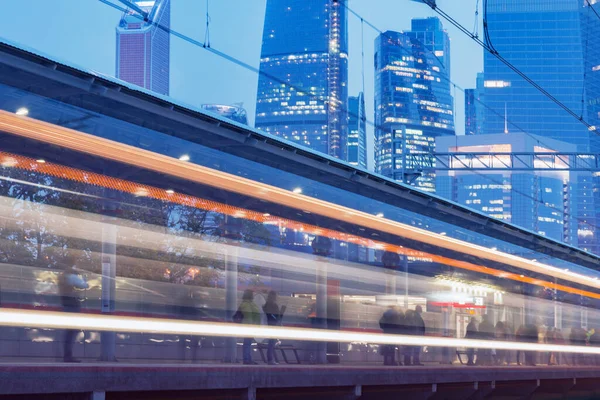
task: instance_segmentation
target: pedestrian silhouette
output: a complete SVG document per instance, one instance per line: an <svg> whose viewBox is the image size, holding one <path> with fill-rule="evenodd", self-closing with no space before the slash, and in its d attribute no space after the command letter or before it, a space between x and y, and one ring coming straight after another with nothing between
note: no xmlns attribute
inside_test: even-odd
<svg viewBox="0 0 600 400"><path fill-rule="evenodd" d="M242 302L239 307L237 314L241 317L239 321L243 324L256 325L261 325L261 319L260 310L254 302L254 291L248 289L243 292ZM252 360L252 355L251 348L254 338L243 338L243 363L247 365L256 365L257 363Z"/></svg>
<svg viewBox="0 0 600 400"><path fill-rule="evenodd" d="M281 322L282 314L283 314L277 302L277 293L274 291L270 291L267 297L266 303L263 307L263 310L267 318L267 324L270 326L278 326ZM267 361L269 365L274 365L278 364L275 354L275 346L278 339L268 339Z"/></svg>
<svg viewBox="0 0 600 400"><path fill-rule="evenodd" d="M390 306L389 309L384 312L379 322L380 327L385 334L401 334L404 323L404 315L396 306ZM399 364L396 361L396 345L382 345L380 352L384 359L384 365L389 366L394 366Z"/></svg>
<svg viewBox="0 0 600 400"><path fill-rule="evenodd" d="M89 288L88 284L76 270L76 258L70 254L66 260L65 267L58 280L58 284L62 307L64 312L79 313L81 309L81 302L79 294L79 290ZM73 347L79 330L73 329L68 329L65 331L64 346L64 362L81 362L73 357Z"/></svg>

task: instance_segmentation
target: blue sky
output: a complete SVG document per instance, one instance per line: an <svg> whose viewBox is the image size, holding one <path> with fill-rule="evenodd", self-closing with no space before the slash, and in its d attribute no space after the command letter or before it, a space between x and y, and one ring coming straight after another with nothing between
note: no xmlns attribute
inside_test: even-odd
<svg viewBox="0 0 600 400"><path fill-rule="evenodd" d="M115 29L121 13L97 0L2 0L2 12L0 16L0 37L35 49L60 60L109 75L115 74ZM206 103L243 103L253 121L257 81L257 75L217 56L177 38L171 38L171 96L194 106ZM258 67L265 7L265 0L208 0L211 19L210 37L212 47ZM410 30L410 18L436 15L427 6L408 0L349 0L349 6L381 30ZM465 88L474 87L476 75L483 67L483 50L464 35L443 21L451 36L452 81ZM206 0L172 0L172 28L200 41L205 40ZM353 95L362 90L361 45L361 22L350 14L349 34L350 46L349 56L350 66L349 93ZM364 29L365 57L365 85L368 119L373 121L373 51L376 32L365 24ZM438 0L438 6L470 29L475 25L475 0ZM455 100L457 133L462 134L464 130L463 95L456 89ZM372 160L372 128L369 133L370 156Z"/></svg>

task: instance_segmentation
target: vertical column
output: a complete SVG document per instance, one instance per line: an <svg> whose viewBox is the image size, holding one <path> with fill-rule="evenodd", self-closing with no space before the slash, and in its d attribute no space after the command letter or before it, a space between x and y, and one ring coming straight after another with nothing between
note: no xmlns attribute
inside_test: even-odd
<svg viewBox="0 0 600 400"><path fill-rule="evenodd" d="M562 305L558 298L558 291L555 289L553 292L554 314L554 327L557 329L562 329ZM555 279L555 285L556 283L556 277Z"/></svg>
<svg viewBox="0 0 600 400"><path fill-rule="evenodd" d="M586 331L588 328L588 310L584 303L585 299L582 295L580 298L580 316L581 328L585 329Z"/></svg>
<svg viewBox="0 0 600 400"><path fill-rule="evenodd" d="M404 306L405 310L408 309L409 284L408 279L408 257L403 255L402 260L402 264L404 272Z"/></svg>
<svg viewBox="0 0 600 400"><path fill-rule="evenodd" d="M386 280L385 285L386 295L395 296L397 292L397 272L400 262L400 257L397 253L385 251L382 256L382 263L386 271Z"/></svg>
<svg viewBox="0 0 600 400"><path fill-rule="evenodd" d="M115 309L116 291L116 256L117 228L114 221L115 208L110 206L104 206L104 214L102 228L102 276L101 299L101 309L102 313L114 313ZM116 332L102 332L101 333L101 348L100 361L116 361L115 351L116 347Z"/></svg>
<svg viewBox="0 0 600 400"><path fill-rule="evenodd" d="M223 236L226 249L224 255L224 259L226 271L226 309L225 311L226 321L232 321L233 316L237 310L238 304L238 249L237 245L238 241L241 237L242 223L235 218L226 216L223 228L224 232ZM237 338L226 338L226 342L225 356L224 361L228 363L235 363L237 360Z"/></svg>
<svg viewBox="0 0 600 400"><path fill-rule="evenodd" d="M329 238L317 236L311 244L312 249L318 260L316 274L316 327L322 329L327 329L327 323L327 257L331 250L331 242ZM315 362L319 364L323 364L327 363L327 346L325 342L318 342L316 347Z"/></svg>

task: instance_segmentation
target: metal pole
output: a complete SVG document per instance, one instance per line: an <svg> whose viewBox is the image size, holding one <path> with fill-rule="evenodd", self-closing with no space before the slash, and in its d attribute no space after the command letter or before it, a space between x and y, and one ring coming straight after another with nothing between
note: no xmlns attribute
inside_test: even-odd
<svg viewBox="0 0 600 400"><path fill-rule="evenodd" d="M559 290L555 289L553 294L554 306L554 327L557 329L562 329L562 308L561 304L558 300L558 291ZM555 279L555 285L556 283L556 277Z"/></svg>
<svg viewBox="0 0 600 400"><path fill-rule="evenodd" d="M407 256L402 256L402 261L404 269L404 308L408 310L408 298L409 293L408 272L408 260Z"/></svg>
<svg viewBox="0 0 600 400"><path fill-rule="evenodd" d="M396 295L397 291L396 287L397 285L397 275L396 271L386 271L387 278L386 281L386 294L392 296Z"/></svg>
<svg viewBox="0 0 600 400"><path fill-rule="evenodd" d="M110 217L103 218L102 233L102 276L101 299L101 309L102 313L113 313L115 310L116 288L116 254L117 228ZM116 347L116 332L101 332L101 352L100 361L116 361L115 351Z"/></svg>
<svg viewBox="0 0 600 400"><path fill-rule="evenodd" d="M327 313L327 266L326 262L318 262L316 281L316 315L318 323L318 327L321 329L326 329ZM327 364L326 346L326 342L318 342L316 358L315 361L319 364Z"/></svg>
<svg viewBox="0 0 600 400"><path fill-rule="evenodd" d="M238 260L237 247L233 246L229 246L229 250L226 250L225 254L226 276L226 313L227 321L231 321L234 313L237 311L238 295ZM226 338L226 351L225 362L230 363L235 363L237 360L237 338Z"/></svg>

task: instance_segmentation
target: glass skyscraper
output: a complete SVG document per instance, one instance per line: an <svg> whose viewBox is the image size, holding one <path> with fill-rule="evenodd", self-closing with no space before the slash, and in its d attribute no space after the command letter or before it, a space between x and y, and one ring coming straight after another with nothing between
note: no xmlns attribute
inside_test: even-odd
<svg viewBox="0 0 600 400"><path fill-rule="evenodd" d="M464 93L465 99L465 135L473 135L477 134L476 104L476 89L465 89Z"/></svg>
<svg viewBox="0 0 600 400"><path fill-rule="evenodd" d="M587 0L488 0L488 23L490 35L490 43L500 54L568 107L593 124L600 119L594 100L598 95L598 81L594 69L600 62L597 57L600 47L597 18L587 6ZM485 91L485 103L496 112L485 110L484 133L498 133L504 131L504 115L525 132L539 136L542 146L545 138L551 138L575 144L579 152L599 151L597 138L581 123L499 61L494 55L486 52L484 57ZM593 176L583 174L578 176L576 197L579 223L579 246L587 250L598 252L596 221L598 205L594 207Z"/></svg>
<svg viewBox="0 0 600 400"><path fill-rule="evenodd" d="M453 99L451 94L449 78L450 40L440 21L436 18L413 20L411 32L398 32L388 31L377 37L375 47L375 82L376 146L375 150L376 172L400 181L406 181L406 177L414 172L416 167L412 162L406 160L403 155L408 154L414 157L421 154L428 159L421 162L433 161L426 155L435 151L435 137L455 135L454 126ZM416 178L412 183L421 189L430 192L435 192L435 179L433 174L429 173Z"/></svg>
<svg viewBox="0 0 600 400"><path fill-rule="evenodd" d="M367 154L366 119L364 95L361 91L358 96L353 97L349 97L348 102L349 115L348 132L348 161L350 164L360 166L366 169L367 167Z"/></svg>
<svg viewBox="0 0 600 400"><path fill-rule="evenodd" d="M488 0L488 22L491 44L500 54L559 100L576 112L586 113L582 105L584 70L584 56L581 31L580 12L585 0ZM505 110L509 120L528 133L576 144L580 151L589 151L590 137L587 128L510 69L489 52L484 53L485 88L485 100L487 105L496 112L486 111L485 133L500 133L504 131L504 121Z"/></svg>
<svg viewBox="0 0 600 400"><path fill-rule="evenodd" d="M483 89L484 82L483 73L477 73L477 87L474 89L465 89L465 135L470 135L483 134L484 118L485 107L482 105L485 104Z"/></svg>
<svg viewBox="0 0 600 400"><path fill-rule="evenodd" d="M123 80L167 96L169 91L170 55L170 34L152 24L153 22L170 29L170 0L138 0L132 2L148 14L149 23L142 20L132 10L124 13L116 30L116 77Z"/></svg>
<svg viewBox="0 0 600 400"><path fill-rule="evenodd" d="M596 128L596 132L592 132L590 136L590 151L594 153L600 153L600 41L597 36L600 31L600 3L596 0L590 0L591 7L586 0L583 0L584 4L580 9L582 33L582 44L583 48L585 73L584 77L585 93L585 102L587 114L583 117Z"/></svg>
<svg viewBox="0 0 600 400"><path fill-rule="evenodd" d="M347 160L348 104L348 33L346 0L267 0L260 65L260 73L258 85L255 127L343 160Z"/></svg>

